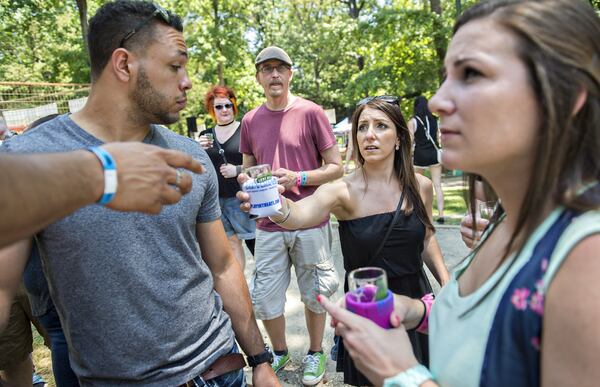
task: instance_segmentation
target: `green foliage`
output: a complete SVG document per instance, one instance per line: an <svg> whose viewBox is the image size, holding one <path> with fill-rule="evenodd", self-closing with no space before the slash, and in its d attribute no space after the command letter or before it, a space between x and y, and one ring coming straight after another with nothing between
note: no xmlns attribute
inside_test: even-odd
<svg viewBox="0 0 600 387"><path fill-rule="evenodd" d="M83 48L77 11L74 3L55 0L1 0L0 5L0 71L0 78L4 81L18 81L69 82L82 83L89 82L89 73L86 55Z"/></svg>
<svg viewBox="0 0 600 387"><path fill-rule="evenodd" d="M209 85L221 83L232 87L238 95L242 114L263 102L262 90L255 80L254 57L266 45L279 45L289 53L294 62L293 92L317 102L325 108L335 108L338 120L351 113L357 100L366 96L386 93L409 97L419 94L430 96L439 83L441 58L456 14L456 1L442 0L442 16L431 12L429 0L188 0L160 0L160 4L183 16L190 57L188 71L193 83L188 106L183 116L200 115L200 121L208 120L202 100ZM4 81L89 82L89 72L86 53L82 40L76 0L0 0L0 78ZM88 0L89 16L106 0ZM476 0L461 0L462 10ZM408 100L403 107L408 110L412 104ZM175 130L183 131L182 123Z"/></svg>

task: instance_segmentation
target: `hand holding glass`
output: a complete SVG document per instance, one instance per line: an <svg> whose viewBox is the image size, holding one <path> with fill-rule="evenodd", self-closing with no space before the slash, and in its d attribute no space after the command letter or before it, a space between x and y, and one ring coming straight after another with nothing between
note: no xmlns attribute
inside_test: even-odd
<svg viewBox="0 0 600 387"><path fill-rule="evenodd" d="M384 328L390 328L390 316L393 310L393 298L392 293L388 290L386 270L376 267L366 267L351 271L348 276L349 287L350 291L345 295L346 308L352 312L367 318Z"/></svg>
<svg viewBox="0 0 600 387"><path fill-rule="evenodd" d="M484 202L480 202L479 205L479 214L480 218L488 220L490 220L494 214L496 203L495 201L488 201Z"/></svg>
<svg viewBox="0 0 600 387"><path fill-rule="evenodd" d="M207 149L212 148L213 144L213 137L212 133L204 133L198 137L198 141L201 146L203 149Z"/></svg>

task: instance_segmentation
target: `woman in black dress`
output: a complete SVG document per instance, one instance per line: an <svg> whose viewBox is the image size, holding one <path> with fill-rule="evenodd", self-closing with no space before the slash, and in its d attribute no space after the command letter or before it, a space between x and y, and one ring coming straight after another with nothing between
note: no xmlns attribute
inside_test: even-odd
<svg viewBox="0 0 600 387"><path fill-rule="evenodd" d="M365 266L377 266L385 269L388 276L389 289L395 293L419 298L432 291L422 269L424 261L442 286L450 278L434 235L434 228L431 222L432 182L425 177L414 173L411 157L411 137L395 97L386 96L366 99L360 102L352 120L352 136L359 168L342 179L319 187L314 194L295 203L284 199L280 215L270 218L287 229L298 229L317 224L330 212L336 216L340 225L339 231L346 272ZM370 385L370 381L357 371L341 341L338 352L337 369L344 372L344 382L353 385ZM418 359L425 364L428 360L427 337L412 331L411 340ZM401 213L394 225L391 233L379 255L374 256L394 216L395 210L401 200ZM247 195L239 192L238 197L247 200ZM349 290L346 282L345 291Z"/></svg>
<svg viewBox="0 0 600 387"><path fill-rule="evenodd" d="M247 214L243 213L239 208L240 202L235 196L240 188L236 178L242 169L242 155L239 151L240 131L240 121L235 119L237 112L237 101L234 91L230 88L223 86L214 86L207 93L205 97L205 108L216 123L215 127L200 132L199 144L206 150L217 173L219 186L219 199L222 214L221 218L232 249L243 270L245 266L245 257L241 241L244 240L251 253L254 254L255 221L250 219Z"/></svg>
<svg viewBox="0 0 600 387"><path fill-rule="evenodd" d="M441 182L442 169L440 147L438 141L438 128L437 121L428 108L428 100L423 96L418 96L414 102L414 117L408 121L408 127L414 136L414 151L413 160L415 171L418 173L423 174L426 169L429 169L433 183L437 201L438 216L437 220L440 224L444 222L443 214L444 206L444 200Z"/></svg>

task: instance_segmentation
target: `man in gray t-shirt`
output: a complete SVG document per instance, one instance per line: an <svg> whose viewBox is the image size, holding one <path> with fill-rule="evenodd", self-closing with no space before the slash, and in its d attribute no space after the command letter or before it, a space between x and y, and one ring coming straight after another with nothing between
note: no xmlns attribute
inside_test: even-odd
<svg viewBox="0 0 600 387"><path fill-rule="evenodd" d="M254 364L253 385L279 385L268 361L263 341L255 321L244 276L231 251L220 219L216 174L205 152L192 141L156 124L170 124L177 121L186 101L186 91L192 87L185 69L187 50L181 31L181 21L177 16L149 2L120 1L105 4L90 21L89 42L92 71L92 88L86 106L76 114L60 116L4 144L1 150L18 153L61 152L98 146L111 141L138 141L188 153L206 167L206 173L192 176L192 190L178 204L166 207L157 215L118 212L98 204L85 207L49 225L36 235L51 295L56 305L70 350L71 364L82 385L107 386L177 386L193 381L199 385L208 378L216 385L246 385L240 367L222 375L223 356L237 351L234 336ZM17 254L27 254L32 242L27 240L10 247Z"/></svg>

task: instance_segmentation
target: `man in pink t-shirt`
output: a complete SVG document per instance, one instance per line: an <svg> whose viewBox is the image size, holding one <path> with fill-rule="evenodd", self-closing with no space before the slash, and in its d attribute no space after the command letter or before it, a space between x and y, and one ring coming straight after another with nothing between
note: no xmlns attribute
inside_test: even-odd
<svg viewBox="0 0 600 387"><path fill-rule="evenodd" d="M269 164L278 180L285 188L284 196L295 201L312 194L319 185L341 177L343 173L342 163L335 139L326 115L321 107L305 99L292 95L288 88L293 75L291 58L279 47L266 47L256 58L256 79L265 91L266 102L245 115L241 127L240 151L243 155L244 167L262 164ZM283 229L266 218L257 220L255 253L256 269L250 285L250 290L256 317L262 320L274 350L273 368L276 372L284 367L290 360L285 337L285 294L290 282L291 266L294 265L305 313L310 341L309 351L303 361L304 365L303 384L313 385L320 382L325 372L326 356L323 352L322 341L326 318L325 312L316 299L319 294L330 296L337 290L339 282L331 256L331 230L329 224L329 214L323 214L323 221L313 228L291 231Z"/></svg>

